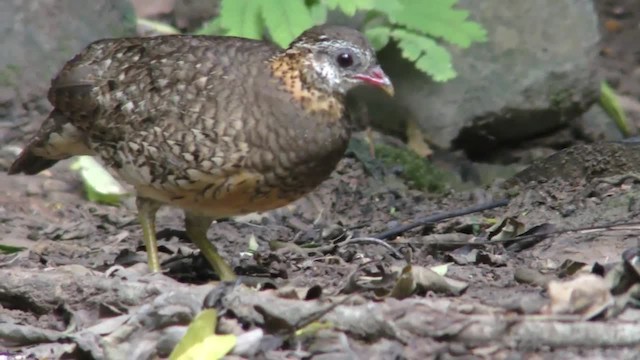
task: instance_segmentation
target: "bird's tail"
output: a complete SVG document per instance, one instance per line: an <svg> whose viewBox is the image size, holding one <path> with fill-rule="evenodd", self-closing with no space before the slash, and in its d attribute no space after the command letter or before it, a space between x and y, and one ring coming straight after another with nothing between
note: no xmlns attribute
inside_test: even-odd
<svg viewBox="0 0 640 360"><path fill-rule="evenodd" d="M33 137L9 168L8 174L16 174L23 173L29 175L36 174L52 166L59 161L75 155L88 155L93 154L86 145L78 129L73 126L63 114L54 109L45 120L37 134Z"/></svg>

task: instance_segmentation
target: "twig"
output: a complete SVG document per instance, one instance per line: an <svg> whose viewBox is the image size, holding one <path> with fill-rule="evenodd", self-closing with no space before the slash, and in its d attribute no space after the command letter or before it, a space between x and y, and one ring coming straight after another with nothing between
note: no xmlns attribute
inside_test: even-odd
<svg viewBox="0 0 640 360"><path fill-rule="evenodd" d="M560 229L541 233L521 235L515 237L496 240L492 240L484 244L492 244L512 242L522 241L536 238L552 236L553 235L560 235L570 233L584 233L584 234L597 232L612 231L628 231L633 230L637 231L640 226L640 222L628 222L624 223L616 223L601 225L597 225L566 229Z"/></svg>
<svg viewBox="0 0 640 360"><path fill-rule="evenodd" d="M508 205L510 199L502 199L497 201L487 203L448 212L440 213L421 218L411 223L398 226L373 236L374 238L383 239L388 239L394 237L414 228L424 225L437 222L451 218L467 215L473 213L496 208Z"/></svg>
<svg viewBox="0 0 640 360"><path fill-rule="evenodd" d="M343 247L355 244L370 243L378 245L384 247L390 251L396 258L400 259L404 258L401 253L394 248L386 242L380 239L372 237L358 237L356 238L349 239L343 242L339 243L339 246Z"/></svg>

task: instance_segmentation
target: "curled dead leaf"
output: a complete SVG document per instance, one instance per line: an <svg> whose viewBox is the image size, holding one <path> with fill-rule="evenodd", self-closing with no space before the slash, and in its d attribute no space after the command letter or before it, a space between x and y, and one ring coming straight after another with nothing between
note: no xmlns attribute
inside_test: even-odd
<svg viewBox="0 0 640 360"><path fill-rule="evenodd" d="M424 295L429 291L457 296L462 294L468 288L468 283L443 276L432 270L424 267L409 265L401 270L400 275L394 287L390 292L389 296L399 299L405 298L415 294L419 294Z"/></svg>

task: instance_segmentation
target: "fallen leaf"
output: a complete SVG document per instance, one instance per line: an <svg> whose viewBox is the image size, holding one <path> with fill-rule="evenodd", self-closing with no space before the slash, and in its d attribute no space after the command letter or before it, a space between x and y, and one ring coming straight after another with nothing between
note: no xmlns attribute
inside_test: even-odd
<svg viewBox="0 0 640 360"><path fill-rule="evenodd" d="M212 335L204 339L203 341L196 344L189 348L186 352L175 359L178 360L214 360L221 359L233 349L236 343L236 336L231 334L227 335Z"/></svg>
<svg viewBox="0 0 640 360"><path fill-rule="evenodd" d="M441 276L445 276L448 271L449 266L453 264L454 263L445 263L447 264L443 264L431 267L430 270Z"/></svg>
<svg viewBox="0 0 640 360"><path fill-rule="evenodd" d="M402 269L399 277L395 285L388 296L400 299L406 298L414 294L425 294L429 291L457 296L463 293L469 285L465 282L449 278L441 275L430 269L423 267L411 265L407 265Z"/></svg>
<svg viewBox="0 0 640 360"><path fill-rule="evenodd" d="M499 222L497 222L487 230L488 234L488 239L493 241L497 241L516 237L525 231L525 225L521 222L512 217L508 217Z"/></svg>
<svg viewBox="0 0 640 360"><path fill-rule="evenodd" d="M433 151L426 142L424 135L420 127L414 119L410 119L407 123L406 133L407 139L407 147L421 157L427 157L432 155Z"/></svg>
<svg viewBox="0 0 640 360"><path fill-rule="evenodd" d="M77 160L71 164L70 169L79 172L85 187L87 197L90 201L114 205L119 204L120 200L127 192L117 180L96 160L90 156L79 156Z"/></svg>
<svg viewBox="0 0 640 360"><path fill-rule="evenodd" d="M550 302L544 311L551 314L566 314L579 315L582 319L587 320L591 319L602 313L610 307L614 305L615 301L604 278L591 274L583 274L573 279L566 281L559 281L553 280L548 283L547 288L550 298Z"/></svg>
<svg viewBox="0 0 640 360"><path fill-rule="evenodd" d="M259 245L254 234L251 234L250 238L249 239L248 250L250 253L254 253L258 250L259 246Z"/></svg>
<svg viewBox="0 0 640 360"><path fill-rule="evenodd" d="M588 264L581 262L567 259L559 266L557 276L560 278L571 276L575 275Z"/></svg>
<svg viewBox="0 0 640 360"><path fill-rule="evenodd" d="M215 334L215 330L217 322L217 311L214 309L206 309L196 316L189 326L185 335L174 349L169 358L171 360L206 360L220 359L230 352L234 347L236 343L236 336L231 334L227 335L219 335Z"/></svg>
<svg viewBox="0 0 640 360"><path fill-rule="evenodd" d="M614 19L608 19L604 21L604 26L608 32L620 32L623 28L623 26L621 22Z"/></svg>
<svg viewBox="0 0 640 360"><path fill-rule="evenodd" d="M22 247L18 247L7 245L0 244L0 253L6 254L10 254L19 252L26 249L27 248Z"/></svg>

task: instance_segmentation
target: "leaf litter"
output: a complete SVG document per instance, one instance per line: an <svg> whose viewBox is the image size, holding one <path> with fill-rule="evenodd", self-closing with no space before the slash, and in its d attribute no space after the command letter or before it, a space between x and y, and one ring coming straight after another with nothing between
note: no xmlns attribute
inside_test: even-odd
<svg viewBox="0 0 640 360"><path fill-rule="evenodd" d="M15 353L74 358L86 353L95 359L169 357L201 314L209 314L207 329L189 348L197 354L211 345L232 357L368 357L401 355L407 358L434 358L443 354L493 357L523 352L533 348L566 349L577 346L627 346L640 338L630 325L639 320L640 290L636 227L614 222L635 217L623 200L635 196L640 186L612 187L601 195L584 187L552 181L542 186L526 187L507 202L497 201L486 207L464 193L433 197L407 189L400 191L366 175L360 163L349 158L343 161L335 176L309 197L287 208L258 216L218 221L208 234L242 276L238 283L218 283L195 248L180 233L182 218L170 209L159 212L158 224L168 236L158 237L165 274L149 274L138 228L126 203L119 207L87 203L81 188L56 190L73 191L76 201L56 207L48 216L58 220L40 228L37 236L29 238L18 229L37 220L14 200L0 203L12 216L0 226L27 250L0 256L0 340L0 347ZM35 207L52 210L45 197L26 197ZM569 217L554 210L570 203L578 203ZM75 176L62 166L51 171L62 178ZM39 186L43 177L22 178ZM611 209L593 216L603 205Z"/></svg>

